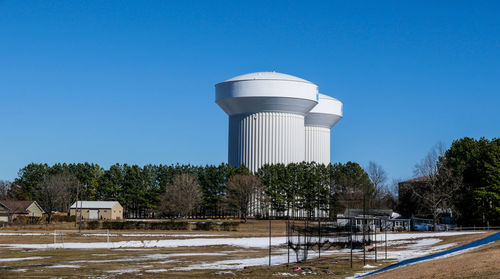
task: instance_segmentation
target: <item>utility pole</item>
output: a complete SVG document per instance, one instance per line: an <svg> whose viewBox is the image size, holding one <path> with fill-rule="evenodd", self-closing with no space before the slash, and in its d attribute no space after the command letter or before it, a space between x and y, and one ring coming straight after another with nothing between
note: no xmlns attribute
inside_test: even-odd
<svg viewBox="0 0 500 279"><path fill-rule="evenodd" d="M349 215L350 219L349 218L350 223L350 233L351 231L350 235L351 237L350 250L350 266L352 270L353 260L352 262L353 258L353 230L352 226L353 220Z"/></svg>
<svg viewBox="0 0 500 279"><path fill-rule="evenodd" d="M287 213L288 216L287 221L287 266L289 266L290 262L290 206L288 206Z"/></svg>
<svg viewBox="0 0 500 279"><path fill-rule="evenodd" d="M79 217L78 228L80 234L81 231L82 215L82 201L80 201ZM78 201L77 203L77 209L78 207Z"/></svg>
<svg viewBox="0 0 500 279"><path fill-rule="evenodd" d="M79 188L80 188L79 184L77 184L76 200L75 207L75 228L77 227L78 207Z"/></svg>
<svg viewBox="0 0 500 279"><path fill-rule="evenodd" d="M269 266L271 266L271 254L272 250L271 245L272 244L271 240L272 236L272 232L271 228L272 228L271 216L272 208L272 203L270 199L268 214L269 222L269 256L268 254L269 260ZM273 183L273 182L271 178L271 183ZM272 176L270 177L272 178Z"/></svg>
<svg viewBox="0 0 500 279"><path fill-rule="evenodd" d="M318 222L318 234L319 238L318 243L318 258L322 257L321 256L321 221L320 214L319 197L318 200L318 206L317 210Z"/></svg>
<svg viewBox="0 0 500 279"><path fill-rule="evenodd" d="M271 224L272 224L271 220L271 216L270 216L271 214L269 213L269 266L271 266Z"/></svg>
<svg viewBox="0 0 500 279"><path fill-rule="evenodd" d="M377 245L376 247L377 241L376 233L377 225L376 227L377 219L375 219L374 222L374 242L375 258L375 262L377 262Z"/></svg>
<svg viewBox="0 0 500 279"><path fill-rule="evenodd" d="M387 261L387 226L385 226L385 258Z"/></svg>
<svg viewBox="0 0 500 279"><path fill-rule="evenodd" d="M82 211L82 202L79 203L80 198L80 183L78 183L77 186L76 204L75 211L75 228L77 223L78 223L78 228L79 234L81 231ZM79 206L80 203L80 208Z"/></svg>
<svg viewBox="0 0 500 279"><path fill-rule="evenodd" d="M353 250L353 220L354 220L350 215L351 200L353 199L353 194L351 191L351 196L348 201L348 210L347 217L349 217L350 229L350 250L350 266L352 270Z"/></svg>
<svg viewBox="0 0 500 279"><path fill-rule="evenodd" d="M366 210L365 199L366 193L365 188L367 187L363 187L363 215L362 224L363 242L363 264L365 267L366 263L366 257L365 240L365 230L366 214Z"/></svg>

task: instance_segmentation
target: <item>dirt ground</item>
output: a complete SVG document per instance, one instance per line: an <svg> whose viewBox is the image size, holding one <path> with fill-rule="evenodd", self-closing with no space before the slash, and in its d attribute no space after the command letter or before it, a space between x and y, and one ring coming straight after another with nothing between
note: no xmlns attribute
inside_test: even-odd
<svg viewBox="0 0 500 279"><path fill-rule="evenodd" d="M267 257L268 250L247 248L224 245L211 246L162 248L113 249L15 249L0 247L0 278L168 278L232 278L242 276L246 278L281 278L292 277L325 278L345 278L361 272L370 271L364 268L359 253L354 255L353 269L350 268L349 254L336 253L298 264L271 266L255 266L242 269L220 270L206 269L183 271L173 269L185 266L231 260L237 258L254 259ZM453 257L422 263L381 274L375 278L499 278L495 263L500 262L500 245L499 243ZM234 238L257 237L267 237L269 232L269 221L251 220L245 224L241 224L237 231L162 231L158 230L140 231L109 231L119 236L112 236L110 241L141 241L165 239L190 239L182 236L168 236L168 234L186 235L191 234L211 234L207 238L227 237ZM10 232L14 235L0 235L0 244L48 244L53 243L53 230L74 230L74 224L55 224L48 226L31 226L4 228L0 233ZM459 245L484 237L494 232L440 237L439 245L451 243ZM65 242L105 242L105 236L66 236ZM286 235L286 220L272 220L272 236L277 237ZM383 260L383 251L381 248L377 262L369 257L366 264L376 269L392 264L393 260ZM274 247L273 256L283 255L283 247ZM41 233L46 235L15 235L17 233ZM124 233L136 234L141 236L120 236ZM304 267L302 271L292 271L297 266ZM158 234L155 236L141 235L139 233ZM23 260L9 261L9 259L23 258ZM399 249L395 246L388 251ZM188 253L192 255L180 255Z"/></svg>
<svg viewBox="0 0 500 279"><path fill-rule="evenodd" d="M451 257L424 262L400 268L369 277L370 278L384 279L401 278L413 279L418 278L494 278L500 278L500 243L497 242L466 253Z"/></svg>

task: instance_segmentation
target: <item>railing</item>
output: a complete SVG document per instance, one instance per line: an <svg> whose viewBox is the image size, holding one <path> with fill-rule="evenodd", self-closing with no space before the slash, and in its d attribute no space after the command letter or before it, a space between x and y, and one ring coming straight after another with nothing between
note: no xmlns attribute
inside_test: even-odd
<svg viewBox="0 0 500 279"><path fill-rule="evenodd" d="M500 230L500 226L480 226L464 227L459 226L451 228L448 230L459 231L468 231L473 230L471 231L482 230Z"/></svg>

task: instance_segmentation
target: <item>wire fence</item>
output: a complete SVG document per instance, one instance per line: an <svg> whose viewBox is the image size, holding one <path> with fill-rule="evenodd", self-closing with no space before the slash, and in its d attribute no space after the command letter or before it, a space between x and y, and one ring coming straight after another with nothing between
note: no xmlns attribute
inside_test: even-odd
<svg viewBox="0 0 500 279"><path fill-rule="evenodd" d="M327 221L323 222L319 219L313 221L309 220L293 220L287 227L287 244L289 251L293 251L296 262L301 262L308 259L310 252L313 252L320 257L322 251L345 249L349 249L352 262L352 254L354 249L363 249L364 260L366 248L371 246L376 238L376 234L379 229L376 225L381 220L365 217L367 218L339 218L335 221Z"/></svg>
<svg viewBox="0 0 500 279"><path fill-rule="evenodd" d="M92 239L93 240L99 240L103 242L110 243L110 235L109 230L54 230L53 237L54 247L56 248L60 245L63 249L65 241L73 241L81 239L79 238L84 238L88 240Z"/></svg>

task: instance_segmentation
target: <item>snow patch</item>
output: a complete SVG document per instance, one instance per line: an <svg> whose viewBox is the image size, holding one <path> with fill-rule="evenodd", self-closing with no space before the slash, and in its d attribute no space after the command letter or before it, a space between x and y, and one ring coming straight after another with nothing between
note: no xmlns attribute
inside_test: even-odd
<svg viewBox="0 0 500 279"><path fill-rule="evenodd" d="M128 237L170 237L185 238L204 237L218 237L227 236L227 234L144 234L136 233L134 234L121 234L121 236Z"/></svg>
<svg viewBox="0 0 500 279"><path fill-rule="evenodd" d="M105 272L117 274L131 273L135 273L140 272L140 269L124 269L120 270L109 270Z"/></svg>
<svg viewBox="0 0 500 279"><path fill-rule="evenodd" d="M52 244L0 244L0 247L18 248L25 249L49 249L53 248L76 249L93 249L116 248L171 248L188 246L192 247L225 245L246 248L256 248L263 249L269 246L269 238L265 237L249 237L245 238L203 238L181 239L157 240L129 241L109 242L89 242L85 243L79 242L71 242ZM286 243L286 237L274 237L272 240L272 246L282 245Z"/></svg>
<svg viewBox="0 0 500 279"><path fill-rule="evenodd" d="M154 269L150 270L146 270L145 272L152 273L157 273L166 272L169 270L167 269Z"/></svg>
<svg viewBox="0 0 500 279"><path fill-rule="evenodd" d="M35 236L50 235L54 233L19 233L3 232L4 233L0 233L0 236Z"/></svg>
<svg viewBox="0 0 500 279"><path fill-rule="evenodd" d="M57 265L47 266L47 268L80 268L80 266L78 265L68 265L60 264L62 265Z"/></svg>
<svg viewBox="0 0 500 279"><path fill-rule="evenodd" d="M10 262L17 261L32 260L36 260L48 258L50 257L25 257L23 258L2 258L1 257L0 262Z"/></svg>
<svg viewBox="0 0 500 279"><path fill-rule="evenodd" d="M162 259L174 257L181 257L200 256L223 256L228 254L224 252L208 252L206 253L181 253L161 254L149 254L141 256L141 257L149 259Z"/></svg>
<svg viewBox="0 0 500 279"><path fill-rule="evenodd" d="M140 248L136 249L122 249L118 248L113 250L122 251L153 251L158 249L138 249Z"/></svg>
<svg viewBox="0 0 500 279"><path fill-rule="evenodd" d="M236 274L234 272L230 271L219 271L215 272L215 274L220 275L227 275L225 274L230 275L236 276Z"/></svg>
<svg viewBox="0 0 500 279"><path fill-rule="evenodd" d="M137 261L137 259L135 258L120 258L116 259L112 259L94 260L79 260L69 261L69 263L103 263L122 262L128 262Z"/></svg>
<svg viewBox="0 0 500 279"><path fill-rule="evenodd" d="M298 274L294 274L283 272L276 272L278 273L274 273L273 276L279 276L290 277L294 277L298 276Z"/></svg>
<svg viewBox="0 0 500 279"><path fill-rule="evenodd" d="M26 272L27 270L28 269L21 268L19 269L8 270L11 272Z"/></svg>

